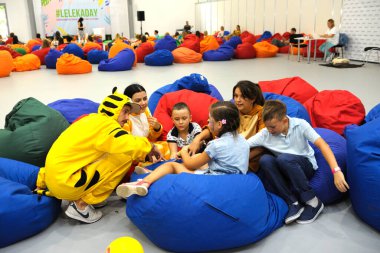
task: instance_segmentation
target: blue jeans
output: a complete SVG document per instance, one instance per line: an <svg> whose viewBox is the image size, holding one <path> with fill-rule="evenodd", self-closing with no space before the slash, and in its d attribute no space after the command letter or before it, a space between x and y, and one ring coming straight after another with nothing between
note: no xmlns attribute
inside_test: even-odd
<svg viewBox="0 0 380 253"><path fill-rule="evenodd" d="M329 42L326 42L324 43L319 47L319 51L323 52L324 54L326 51L326 59L329 55L330 56L331 53L330 53L329 49L335 45Z"/></svg>
<svg viewBox="0 0 380 253"><path fill-rule="evenodd" d="M261 175L270 185L274 192L286 201L289 205L299 200L303 203L305 203L316 196L309 184L309 179L313 176L315 171L310 161L306 157L284 153L276 157L268 154L263 155L259 161L261 170L262 170Z"/></svg>

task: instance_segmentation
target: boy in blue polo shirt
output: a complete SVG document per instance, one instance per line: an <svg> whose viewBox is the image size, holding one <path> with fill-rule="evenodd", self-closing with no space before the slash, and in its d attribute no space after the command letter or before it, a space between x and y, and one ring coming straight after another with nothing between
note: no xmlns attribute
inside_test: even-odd
<svg viewBox="0 0 380 253"><path fill-rule="evenodd" d="M314 151L307 141L309 141L318 147L332 170L335 185L339 191L346 192L349 187L342 172L338 166L334 155L329 146L310 125L305 120L301 119L288 117L286 114L286 105L280 101L276 100L269 100L265 102L263 112L263 119L266 127L248 140L250 147L262 146L271 151L273 155L263 155L260 160L260 167L265 177L279 196L283 198L289 206L289 210L284 223L289 224L295 220L301 224L305 224L313 222L323 210L324 206L322 202L318 199L309 184L309 180L318 168L314 155Z"/></svg>

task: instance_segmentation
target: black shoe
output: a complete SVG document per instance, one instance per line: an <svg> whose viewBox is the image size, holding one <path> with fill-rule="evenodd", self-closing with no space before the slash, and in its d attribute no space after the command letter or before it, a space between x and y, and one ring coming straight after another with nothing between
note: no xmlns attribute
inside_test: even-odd
<svg viewBox="0 0 380 253"><path fill-rule="evenodd" d="M304 209L305 208L298 204L296 205L292 204L287 208L289 208L288 213L285 219L285 224L289 224L296 220L300 217L304 210Z"/></svg>
<svg viewBox="0 0 380 253"><path fill-rule="evenodd" d="M323 203L318 199L318 203L317 207L313 208L312 206L308 205L307 204L304 211L301 215L297 220L296 222L300 224L307 224L313 222L319 215L322 211L324 207Z"/></svg>

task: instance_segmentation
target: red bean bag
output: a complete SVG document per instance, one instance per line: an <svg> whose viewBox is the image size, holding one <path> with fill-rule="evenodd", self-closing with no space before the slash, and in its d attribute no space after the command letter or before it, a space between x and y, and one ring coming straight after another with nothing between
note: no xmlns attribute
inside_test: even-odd
<svg viewBox="0 0 380 253"><path fill-rule="evenodd" d="M286 32L281 36L287 40L291 39L290 38L290 35L292 35L288 32Z"/></svg>
<svg viewBox="0 0 380 253"><path fill-rule="evenodd" d="M256 53L255 49L252 44L246 42L242 44L239 44L235 50L234 57L234 58L241 59L249 59L254 58L256 57Z"/></svg>
<svg viewBox="0 0 380 253"><path fill-rule="evenodd" d="M354 124L358 125L363 122L365 115L365 109L360 99L347 90L326 90L318 93L305 102L304 105L308 112L311 120L312 126L315 127L327 128L336 132L341 135L343 135L345 127L348 125Z"/></svg>
<svg viewBox="0 0 380 253"><path fill-rule="evenodd" d="M34 39L31 40L30 39L26 45L29 49L31 53L33 47L37 45L42 45L42 41Z"/></svg>
<svg viewBox="0 0 380 253"><path fill-rule="evenodd" d="M172 53L174 58L174 62L177 63L197 63L202 61L202 54L195 52L195 51L185 47L180 47L172 51Z"/></svg>
<svg viewBox="0 0 380 253"><path fill-rule="evenodd" d="M211 50L215 50L219 48L219 44L215 37L213 36L205 36L200 42L200 53L202 54L207 51Z"/></svg>
<svg viewBox="0 0 380 253"><path fill-rule="evenodd" d="M45 56L49 53L50 49L48 46L47 48L43 48L32 52L32 54L37 55L35 56L39 57L41 65L45 65Z"/></svg>
<svg viewBox="0 0 380 253"><path fill-rule="evenodd" d="M198 123L201 127L208 124L209 109L210 105L218 101L218 100L214 98L209 95L203 93L199 93L189 90L184 89L178 91L167 93L161 97L158 103L154 113L154 117L161 123L163 127L163 131L161 136L162 140L166 140L166 136L167 134L173 126L173 123L171 117L171 112L174 105L179 102L183 102L188 105L192 114L192 121Z"/></svg>
<svg viewBox="0 0 380 253"><path fill-rule="evenodd" d="M92 66L88 61L84 60L72 54L65 53L59 58L58 59L56 65L56 69L58 74L79 74L88 73L92 72Z"/></svg>
<svg viewBox="0 0 380 253"><path fill-rule="evenodd" d="M89 51L96 49L97 50L102 50L102 48L98 43L92 42L87 42L83 47L82 49L85 55L87 55Z"/></svg>
<svg viewBox="0 0 380 253"><path fill-rule="evenodd" d="M319 51L319 47L327 40L316 40L318 41L312 40L314 41L309 41L306 43L311 43L310 54L311 57L315 56L314 55L315 43L317 43L316 50L316 57L320 58L324 57L324 53ZM303 49L303 56L306 57L307 57L307 52L306 47L304 51Z"/></svg>
<svg viewBox="0 0 380 253"><path fill-rule="evenodd" d="M256 57L259 58L264 58L275 57L278 51L278 47L275 46L265 41L256 43L253 45L256 50Z"/></svg>
<svg viewBox="0 0 380 253"><path fill-rule="evenodd" d="M150 54L154 52L154 48L152 44L153 43L147 42L143 42L145 43L139 44L141 45L137 48L135 50L137 58L137 62L140 63L144 63L144 60L145 56Z"/></svg>
<svg viewBox="0 0 380 253"><path fill-rule="evenodd" d="M242 43L250 43L252 45L256 43L256 39L254 35L246 31L244 31L240 36L240 37L242 41Z"/></svg>
<svg viewBox="0 0 380 253"><path fill-rule="evenodd" d="M0 45L0 51L7 51L11 54L12 58L15 58L19 56L23 56L22 55L14 50L7 46Z"/></svg>
<svg viewBox="0 0 380 253"><path fill-rule="evenodd" d="M36 55L32 54L26 54L26 55L18 57L14 59L13 60L14 67L13 71L19 72L28 71L39 69L41 64L40 60Z"/></svg>
<svg viewBox="0 0 380 253"><path fill-rule="evenodd" d="M317 94L319 91L306 81L299 77L292 77L286 78L276 80L266 81L259 81L259 85L263 92L269 92L278 94L290 97L296 100L302 104L306 102L310 98Z"/></svg>
<svg viewBox="0 0 380 253"><path fill-rule="evenodd" d="M0 78L9 76L12 71L13 67L14 67L13 63L13 59L11 55L8 51L2 50L0 50Z"/></svg>
<svg viewBox="0 0 380 253"><path fill-rule="evenodd" d="M58 51L62 51L68 44L62 44L58 46L57 49ZM76 42L75 44L77 44Z"/></svg>
<svg viewBox="0 0 380 253"><path fill-rule="evenodd" d="M185 36L184 41L179 47L186 47L193 50L198 53L200 53L200 43L199 39L196 35L192 34L189 34Z"/></svg>
<svg viewBox="0 0 380 253"><path fill-rule="evenodd" d="M224 42L223 38L217 37L216 38L216 39L219 45L222 45ZM214 35L214 37L215 37L215 36Z"/></svg>

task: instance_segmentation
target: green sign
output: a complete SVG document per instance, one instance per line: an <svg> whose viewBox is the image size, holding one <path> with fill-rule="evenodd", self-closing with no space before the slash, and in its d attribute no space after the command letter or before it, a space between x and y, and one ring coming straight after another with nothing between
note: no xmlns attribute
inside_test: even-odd
<svg viewBox="0 0 380 253"><path fill-rule="evenodd" d="M56 17L59 18L69 18L90 17L97 17L98 11L98 9L57 9L56 12Z"/></svg>

